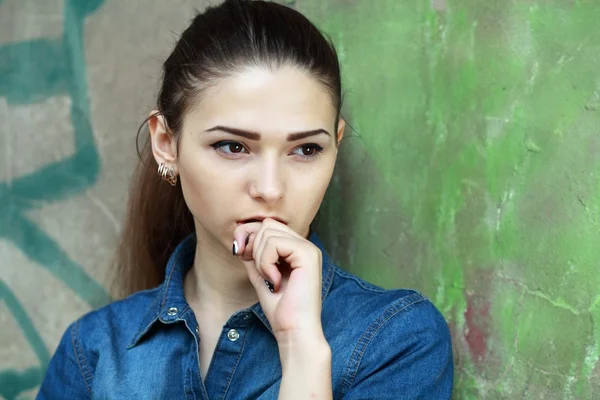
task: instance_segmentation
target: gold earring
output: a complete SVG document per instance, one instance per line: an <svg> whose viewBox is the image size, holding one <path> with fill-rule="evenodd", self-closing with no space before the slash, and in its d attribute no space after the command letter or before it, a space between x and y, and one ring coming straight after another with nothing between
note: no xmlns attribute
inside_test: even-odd
<svg viewBox="0 0 600 400"><path fill-rule="evenodd" d="M164 163L161 163L158 167L158 173L160 177L164 180L168 182L173 186L175 186L178 180L177 175L173 166L172 165L169 169Z"/></svg>

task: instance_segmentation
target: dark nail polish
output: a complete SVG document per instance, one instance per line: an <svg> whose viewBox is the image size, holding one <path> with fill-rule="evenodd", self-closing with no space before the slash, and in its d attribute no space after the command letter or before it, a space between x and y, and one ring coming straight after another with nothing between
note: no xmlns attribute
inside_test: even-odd
<svg viewBox="0 0 600 400"><path fill-rule="evenodd" d="M266 280L265 279L265 283L268 288L271 292L274 292L274 285L268 281Z"/></svg>
<svg viewBox="0 0 600 400"><path fill-rule="evenodd" d="M232 253L234 256L237 255L238 251L238 248L237 241L234 240L232 248Z"/></svg>

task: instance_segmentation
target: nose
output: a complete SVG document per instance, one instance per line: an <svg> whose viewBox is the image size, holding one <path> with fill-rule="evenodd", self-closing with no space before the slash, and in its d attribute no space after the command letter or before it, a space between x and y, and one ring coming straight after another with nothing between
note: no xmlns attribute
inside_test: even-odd
<svg viewBox="0 0 600 400"><path fill-rule="evenodd" d="M256 169L252 172L252 180L250 186L250 196L255 199L259 199L267 203L274 203L283 197L284 190L284 185L282 177L282 171L275 160L265 160L258 164Z"/></svg>

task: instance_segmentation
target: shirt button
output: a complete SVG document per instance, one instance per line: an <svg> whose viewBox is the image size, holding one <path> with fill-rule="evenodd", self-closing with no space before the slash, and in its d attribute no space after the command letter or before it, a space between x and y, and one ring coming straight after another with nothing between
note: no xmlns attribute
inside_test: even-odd
<svg viewBox="0 0 600 400"><path fill-rule="evenodd" d="M247 313L244 315L244 319L247 320L249 320L252 316L252 314L251 313Z"/></svg>
<svg viewBox="0 0 600 400"><path fill-rule="evenodd" d="M232 329L228 332L227 336L230 341L234 341L238 340L240 335L239 334L237 330L233 329Z"/></svg>
<svg viewBox="0 0 600 400"><path fill-rule="evenodd" d="M195 330L198 335L199 333L199 328L200 327L196 326Z"/></svg>
<svg viewBox="0 0 600 400"><path fill-rule="evenodd" d="M176 307L172 307L168 309L167 313L169 316L173 316L177 314L178 313L178 309Z"/></svg>

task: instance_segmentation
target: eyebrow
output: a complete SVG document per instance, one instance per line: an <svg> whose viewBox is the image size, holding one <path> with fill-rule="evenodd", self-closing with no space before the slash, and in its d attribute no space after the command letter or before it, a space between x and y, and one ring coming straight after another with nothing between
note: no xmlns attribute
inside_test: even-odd
<svg viewBox="0 0 600 400"><path fill-rule="evenodd" d="M221 131L246 138L252 140L258 141L262 136L258 133L253 131L249 131L223 126L216 126L206 130L206 132ZM299 132L289 133L286 139L291 142L293 141L297 141L302 139L320 134L326 134L330 136L329 132L324 129L314 129L316 130L303 131Z"/></svg>

